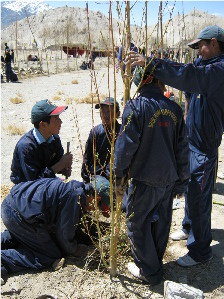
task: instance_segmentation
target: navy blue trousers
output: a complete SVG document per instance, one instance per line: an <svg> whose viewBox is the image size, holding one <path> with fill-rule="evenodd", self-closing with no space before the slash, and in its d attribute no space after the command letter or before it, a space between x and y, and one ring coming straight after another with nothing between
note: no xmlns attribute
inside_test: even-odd
<svg viewBox="0 0 224 299"><path fill-rule="evenodd" d="M191 229L191 221L189 217L189 209L187 199L187 190L184 194L185 198L185 205L184 214L184 218L182 222L182 229L185 233L189 233Z"/></svg>
<svg viewBox="0 0 224 299"><path fill-rule="evenodd" d="M153 284L157 284L161 281L162 271L162 261L168 241L172 217L172 202L173 204L172 193L174 184L163 188L149 186L135 180L132 180L128 192L127 217L128 221L127 228L128 235L131 243L132 251L135 263L140 269L142 274ZM155 212L158 212L159 219L155 222Z"/></svg>
<svg viewBox="0 0 224 299"><path fill-rule="evenodd" d="M217 161L218 149L216 154L210 155L201 154L190 150L190 168L191 174L190 178L187 192L186 196L188 213L190 221L190 232L187 244L187 247L189 251L189 255L196 261L200 262L204 262L208 260L212 255L212 250L210 245L212 240L211 227L212 194L213 193L214 179L215 172L214 169ZM183 222L187 223L186 222L186 217Z"/></svg>
<svg viewBox="0 0 224 299"><path fill-rule="evenodd" d="M1 207L2 211L2 219L4 223L8 230L7 230L1 234L1 260L2 270L5 275L6 270L8 274L18 272L29 269L41 269L50 265L57 259L61 258L61 252L59 248L52 237L47 230L39 226L37 227L27 224L21 217L18 212L14 210L9 206L3 203Z"/></svg>

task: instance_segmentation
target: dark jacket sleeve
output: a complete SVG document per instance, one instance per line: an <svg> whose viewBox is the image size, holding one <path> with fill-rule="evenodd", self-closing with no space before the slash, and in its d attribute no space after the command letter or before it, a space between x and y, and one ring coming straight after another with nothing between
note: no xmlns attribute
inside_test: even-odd
<svg viewBox="0 0 224 299"><path fill-rule="evenodd" d="M223 81L223 64L219 63L212 63L212 58L209 64L196 66L190 63L186 64L176 63L161 59L154 59L150 65L148 65L147 70L149 72L153 71L156 77L163 82L168 85L183 91L187 91L191 93L204 94L206 95L215 92ZM214 83L214 78L218 79Z"/></svg>
<svg viewBox="0 0 224 299"><path fill-rule="evenodd" d="M130 100L126 105L122 117L122 125L120 130L120 134L116 142L115 147L115 170L116 176L118 180L117 182L119 183L121 177L126 177L133 157L138 148L140 141L142 128L141 118L138 117L139 114L136 108Z"/></svg>
<svg viewBox="0 0 224 299"><path fill-rule="evenodd" d="M86 183L90 182L90 177L91 165L93 158L93 131L91 130L88 138L86 143L84 156L83 158L83 162L81 171L81 175L85 183Z"/></svg>
<svg viewBox="0 0 224 299"><path fill-rule="evenodd" d="M183 193L186 191L188 185L188 181L190 176L190 172L189 153L189 145L186 132L186 128L183 117L179 120L178 132L177 133L178 138L176 148L176 155L177 171L179 178L179 179L175 184L174 189L174 193L178 194Z"/></svg>

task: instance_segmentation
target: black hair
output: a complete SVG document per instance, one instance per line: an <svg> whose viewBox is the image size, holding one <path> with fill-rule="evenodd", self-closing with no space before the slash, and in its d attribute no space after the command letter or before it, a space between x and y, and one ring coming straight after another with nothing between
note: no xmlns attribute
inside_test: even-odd
<svg viewBox="0 0 224 299"><path fill-rule="evenodd" d="M116 113L120 111L120 108L117 104L116 107ZM114 105L104 105L110 107L114 107Z"/></svg>
<svg viewBox="0 0 224 299"><path fill-rule="evenodd" d="M50 122L51 116L49 115L47 116L43 119L35 123L34 122L34 127L37 129L39 129L39 123L42 122L40 121L45 122L49 124Z"/></svg>
<svg viewBox="0 0 224 299"><path fill-rule="evenodd" d="M224 42L220 41L217 41L219 45L221 52L224 53Z"/></svg>
<svg viewBox="0 0 224 299"><path fill-rule="evenodd" d="M220 50L223 54L224 52L224 42L220 41L217 40L217 41L219 45ZM210 44L211 40L212 39L205 39L204 41L208 44Z"/></svg>

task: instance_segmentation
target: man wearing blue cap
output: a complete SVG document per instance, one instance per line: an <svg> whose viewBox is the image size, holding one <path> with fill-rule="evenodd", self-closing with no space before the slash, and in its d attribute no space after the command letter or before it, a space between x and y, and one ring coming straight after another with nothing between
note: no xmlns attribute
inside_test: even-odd
<svg viewBox="0 0 224 299"><path fill-rule="evenodd" d="M188 253L184 256L178 259L177 262L180 266L192 266L212 260L212 249L210 245L212 240L211 227L211 218L213 183L218 152L218 148L221 142L224 129L224 90L223 86L224 70L224 31L220 26L213 25L205 28L200 32L197 39L188 44L192 49L199 49L199 54L202 58L200 65L172 63L158 59L153 59L151 64L148 59L147 71L152 73L166 84L175 88L191 93L189 108L186 121L190 150L190 161L191 175L186 196L188 207L185 207L185 215L190 217L190 222L187 228L184 218L182 231L176 233L171 237L176 240L188 239L187 243ZM145 57L141 55L131 52L126 62L131 62L133 66L140 65L145 66Z"/></svg>
<svg viewBox="0 0 224 299"><path fill-rule="evenodd" d="M121 126L117 120L120 114L119 104L116 101L115 114L114 111L114 98L108 96L102 103L94 105L96 109L100 109L100 114L102 121L102 123L96 126L91 130L86 144L84 157L82 166L81 175L85 183L91 182L95 188L95 179L96 181L96 185L97 193L101 198L101 205L104 216L109 217L110 201L110 170L109 166L111 154L112 139L113 133L114 123L115 125L115 142L116 140ZM94 170L94 157L96 160L96 165ZM92 148L94 143L94 149Z"/></svg>
<svg viewBox="0 0 224 299"><path fill-rule="evenodd" d="M59 116L63 111L67 109L67 106L59 106L53 105L49 100L41 100L34 105L31 112L31 122L34 126L34 128L21 137L21 138L16 145L11 166L11 180L15 185L21 182L32 181L39 178L54 178L56 173L60 173L68 177L71 175L72 155L71 153L65 155L61 142L59 135L58 137L62 122Z"/></svg>

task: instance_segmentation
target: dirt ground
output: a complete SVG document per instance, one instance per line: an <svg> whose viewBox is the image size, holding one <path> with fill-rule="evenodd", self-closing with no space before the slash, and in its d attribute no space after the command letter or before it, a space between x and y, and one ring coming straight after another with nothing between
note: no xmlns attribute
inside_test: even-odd
<svg viewBox="0 0 224 299"><path fill-rule="evenodd" d="M177 265L175 260L187 252L186 241L175 242L170 239L164 258L164 272L163 281L159 286L151 287L130 275L127 270L126 265L132 258L127 237L124 237L125 249L123 254L118 257L118 276L110 277L109 273L103 266L97 251L81 258L66 258L63 266L56 270L50 268L40 272L31 271L10 276L1 288L1 298L22 298L26 299L41 298L57 298L61 299L68 298L163 298L164 292L164 281L169 280L180 283L185 283L203 291L206 298L224 298L224 182L222 177L224 172L224 141L219 148L219 165L217 182L213 197L212 226L213 238L212 245L214 258L211 262L186 269ZM94 119L94 124L100 123L99 112L91 109L91 104L78 104L75 99L85 97L91 90L91 78L89 70L83 71L74 69L69 72L63 72L48 76L32 76L28 78L22 77L19 83L2 83L1 88L1 187L3 199L11 186L10 179L10 167L14 148L21 135L12 135L9 125L22 128L25 132L32 128L30 121L30 111L36 101L47 98L59 105L72 101L68 109L62 116L63 122L60 135L65 149L67 140L71 142L71 149L74 159L73 163L72 178L81 179L80 172L82 160L81 148L84 148L89 132L92 126L92 111ZM101 62L96 60L96 67L97 83L100 94L108 94L108 72L103 59ZM180 198L183 207L173 210L173 216L171 232L180 228L184 212L184 199ZM120 103L123 93L123 86L120 74L116 74L116 89L117 99ZM109 69L110 80L109 85L111 96L113 96L114 89L113 82L113 70ZM14 104L9 100L16 97L23 98L23 102L19 104ZM78 84L72 84L73 80L77 80ZM55 95L59 95L56 103ZM0 231L4 230L3 223ZM135 91L133 86L131 93Z"/></svg>

